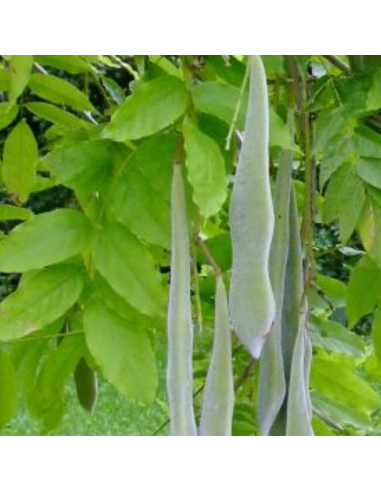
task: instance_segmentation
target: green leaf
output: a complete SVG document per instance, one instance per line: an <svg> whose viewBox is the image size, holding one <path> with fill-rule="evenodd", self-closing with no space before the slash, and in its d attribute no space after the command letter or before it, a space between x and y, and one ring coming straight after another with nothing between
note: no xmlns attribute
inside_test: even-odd
<svg viewBox="0 0 381 492"><path fill-rule="evenodd" d="M121 173L116 175L110 183L105 196L107 209L113 219L119 221L125 225L135 234L149 243L158 245L169 250L171 233L170 208L169 203L153 186L154 179L148 179L141 171L137 164L136 156L127 164Z"/></svg>
<svg viewBox="0 0 381 492"><path fill-rule="evenodd" d="M372 259L376 262L378 266L381 266L381 191L369 186L367 189L368 199L368 203L363 215L359 230L363 244Z"/></svg>
<svg viewBox="0 0 381 492"><path fill-rule="evenodd" d="M340 353L357 358L364 358L366 355L366 346L362 339L357 335L353 333L341 324L330 321L322 320L316 317L312 317L310 324L311 330L311 335L314 346L319 347L328 352Z"/></svg>
<svg viewBox="0 0 381 492"><path fill-rule="evenodd" d="M311 378L312 387L324 396L331 399L341 405L347 405L351 408L356 409L370 415L380 408L381 403L379 395L360 377L346 363L342 363L342 359L332 360L320 357L316 357L313 362Z"/></svg>
<svg viewBox="0 0 381 492"><path fill-rule="evenodd" d="M381 135L377 132L366 126L360 126L355 130L354 141L357 153L362 157L376 159L381 159Z"/></svg>
<svg viewBox="0 0 381 492"><path fill-rule="evenodd" d="M280 147L286 150L296 151L298 148L293 140L293 136L287 126L281 118L275 111L271 106L270 111L270 145L274 147Z"/></svg>
<svg viewBox="0 0 381 492"><path fill-rule="evenodd" d="M357 172L361 179L376 188L381 189L381 159L362 158L356 167Z"/></svg>
<svg viewBox="0 0 381 492"><path fill-rule="evenodd" d="M11 360L8 355L4 353L0 353L0 433L6 425L17 415L17 377Z"/></svg>
<svg viewBox="0 0 381 492"><path fill-rule="evenodd" d="M184 83L175 77L171 76L165 76L147 83L139 85L133 94L125 100L125 101L113 116L111 123L107 126L104 132L104 137L118 141L135 140L154 134L168 127L174 123L185 113L188 102L188 95Z"/></svg>
<svg viewBox="0 0 381 492"><path fill-rule="evenodd" d="M51 153L46 160L46 164L56 178L58 182L67 186L82 194L88 195L102 189L112 175L114 167L125 160L128 155L124 147L109 141L95 141L91 142L79 143L66 146Z"/></svg>
<svg viewBox="0 0 381 492"><path fill-rule="evenodd" d="M366 199L365 190L363 183L356 172L354 166L345 163L334 175L329 185L326 196L323 213L325 222L329 223L338 219L340 223L341 240L344 244L348 242L359 222Z"/></svg>
<svg viewBox="0 0 381 492"><path fill-rule="evenodd" d="M98 396L98 379L97 375L88 364L86 360L83 357L79 362L74 373L77 397L79 402L83 409L92 415L96 407Z"/></svg>
<svg viewBox="0 0 381 492"><path fill-rule="evenodd" d="M83 214L75 210L63 209L36 216L18 227L0 243L0 272L25 272L45 267L71 258L81 253L90 238L91 231L89 222Z"/></svg>
<svg viewBox="0 0 381 492"><path fill-rule="evenodd" d="M355 162L359 159L356 150L355 143L352 135L348 137L344 137L339 135L329 141L324 149L324 153L320 168L320 183L322 190L328 181L332 176L343 164Z"/></svg>
<svg viewBox="0 0 381 492"><path fill-rule="evenodd" d="M62 317L77 301L82 291L83 279L80 270L68 265L58 265L38 272L27 277L15 293L11 294L0 306L0 341L10 341L19 339L36 332Z"/></svg>
<svg viewBox="0 0 381 492"><path fill-rule="evenodd" d="M373 84L368 94L367 103L367 111L375 111L381 108L381 72L379 69L374 75L373 80Z"/></svg>
<svg viewBox="0 0 381 492"><path fill-rule="evenodd" d="M211 138L203 133L191 122L187 121L184 125L185 146L187 155L187 164L189 179L193 188L193 195L194 201L200 209L202 215L207 218L217 214L224 204L227 198L228 184L224 160L223 156L216 142Z"/></svg>
<svg viewBox="0 0 381 492"><path fill-rule="evenodd" d="M233 122L234 115L237 108L240 95L240 89L233 86L216 82L207 82L197 85L193 89L193 101L197 111L215 116L230 126ZM273 108L270 108L270 146L279 146L289 150L297 150L297 147L293 141L291 134L286 125L278 115ZM245 92L239 111L237 123L237 129L241 130L244 128L248 103L248 94Z"/></svg>
<svg viewBox="0 0 381 492"><path fill-rule="evenodd" d="M140 402L151 404L154 400L158 384L158 379L155 358L146 333L135 326L131 326L127 321L112 313L99 303L93 303L84 307L84 322L87 344L92 355L104 375L118 390L122 395Z"/></svg>
<svg viewBox="0 0 381 492"><path fill-rule="evenodd" d="M205 241L205 244L210 252L211 252L216 262L223 271L228 271L231 269L232 261L232 247L230 234L224 233ZM198 251L199 260L205 265L209 265L209 261L202 251Z"/></svg>
<svg viewBox="0 0 381 492"><path fill-rule="evenodd" d="M3 204L5 205L0 205L0 222L13 221L25 221L30 219L33 217L33 213L29 210L24 208Z"/></svg>
<svg viewBox="0 0 381 492"><path fill-rule="evenodd" d="M351 327L355 326L360 319L373 311L381 295L381 271L373 260L366 256L357 265L352 274L348 288L347 309L347 313L349 318L349 322Z"/></svg>
<svg viewBox="0 0 381 492"><path fill-rule="evenodd" d="M85 94L82 92L75 86L67 81L51 75L37 74L33 74L30 79L29 84L30 89L37 95L43 99L56 104L63 104L69 106L75 110L82 111L86 110L91 111L95 110Z"/></svg>
<svg viewBox="0 0 381 492"><path fill-rule="evenodd" d="M37 62L44 65L61 70L67 71L68 73L75 74L85 73L91 71L91 65L84 60L80 58L80 55L34 55Z"/></svg>
<svg viewBox="0 0 381 492"><path fill-rule="evenodd" d="M143 314L160 317L164 315L166 303L166 293L161 280L161 276L155 266L154 261L145 247L122 225L109 223L103 228L95 231L92 248L94 260L97 269L115 291L131 305Z"/></svg>
<svg viewBox="0 0 381 492"><path fill-rule="evenodd" d="M15 102L20 95L22 94L28 83L31 74L33 63L33 55L11 55L9 60L10 86L9 98L11 102Z"/></svg>
<svg viewBox="0 0 381 492"><path fill-rule="evenodd" d="M36 182L36 169L39 155L37 143L31 129L23 119L13 130L5 141L2 173L4 182L9 192L17 195L22 201L26 201L33 189Z"/></svg>
<svg viewBox="0 0 381 492"><path fill-rule="evenodd" d="M381 311L380 306L378 306L374 319L372 327L372 337L374 350L379 364L381 364Z"/></svg>
<svg viewBox="0 0 381 492"><path fill-rule="evenodd" d="M324 293L328 298L335 308L343 308L346 306L347 292L347 286L342 282L336 279L321 275L319 275L317 279L317 283Z"/></svg>
<svg viewBox="0 0 381 492"><path fill-rule="evenodd" d="M92 283L94 299L100 302L111 311L118 314L118 316L128 321L131 326L142 327L149 329L165 329L165 324L163 319L154 319L143 315L136 310L114 291L102 277L98 277Z"/></svg>
<svg viewBox="0 0 381 492"><path fill-rule="evenodd" d="M240 88L217 82L206 82L193 87L193 102L198 112L200 112L212 115L222 120L230 126L233 121L233 117L238 103L240 92ZM246 94L242 102L237 123L237 129L244 129L246 113L248 102L248 96Z"/></svg>
<svg viewBox="0 0 381 492"><path fill-rule="evenodd" d="M66 337L53 353L52 352L44 363L39 375L38 386L39 397L41 405L47 407L53 406L54 401L64 388L65 383L68 378L73 372L84 354L85 346L84 335L75 336L71 335Z"/></svg>
<svg viewBox="0 0 381 492"><path fill-rule="evenodd" d="M134 159L134 163L149 181L151 186L166 200L170 201L171 186L173 173L173 163L175 156L178 137L174 132L168 135L160 135L149 139L142 144L137 150Z"/></svg>
<svg viewBox="0 0 381 492"><path fill-rule="evenodd" d="M361 430L372 429L372 419L366 412L338 403L335 398L331 399L326 398L321 395L315 393L312 395L313 403L313 407L327 417L343 426L350 426Z"/></svg>
<svg viewBox="0 0 381 492"><path fill-rule="evenodd" d="M0 102L0 130L2 130L10 125L16 118L18 114L19 110L17 105L6 102Z"/></svg>
<svg viewBox="0 0 381 492"><path fill-rule="evenodd" d="M181 73L178 67L175 66L175 64L166 58L165 59L165 55L148 55L150 62L158 66L163 71L170 75L177 77L177 78L181 79Z"/></svg>
<svg viewBox="0 0 381 492"><path fill-rule="evenodd" d="M46 120L52 123L63 127L71 130L85 127L89 125L88 123L72 114L57 107L48 103L38 102L34 102L26 104L26 108L32 113L38 117L42 119Z"/></svg>
<svg viewBox="0 0 381 492"><path fill-rule="evenodd" d="M8 69L7 71L1 63L0 64L0 91L5 92L9 92L10 88L10 75L8 71Z"/></svg>
<svg viewBox="0 0 381 492"><path fill-rule="evenodd" d="M267 75L270 77L276 78L285 74L284 59L285 55L261 55L266 71Z"/></svg>
<svg viewBox="0 0 381 492"><path fill-rule="evenodd" d="M379 69L381 66L381 56L379 55L361 55L363 56L364 66L365 70L371 71L374 70Z"/></svg>
<svg viewBox="0 0 381 492"><path fill-rule="evenodd" d="M342 138L353 134L354 129L357 123L355 118L346 113L345 109L340 108L338 109L330 110L322 113L318 120L316 130L316 136L314 146L314 153L325 152L327 145L332 138L338 137Z"/></svg>
<svg viewBox="0 0 381 492"><path fill-rule="evenodd" d="M227 68L227 64L221 55L206 55L206 67L212 74L218 76L215 78L221 79L225 81L231 85L236 86L240 88L242 85L246 70L246 67L244 62L246 55L241 56L239 55L234 55L230 57L228 69Z"/></svg>
<svg viewBox="0 0 381 492"><path fill-rule="evenodd" d="M105 76L101 76L101 80L104 87L107 92L111 97L118 105L122 104L125 98L125 94L123 90L116 81L111 78Z"/></svg>

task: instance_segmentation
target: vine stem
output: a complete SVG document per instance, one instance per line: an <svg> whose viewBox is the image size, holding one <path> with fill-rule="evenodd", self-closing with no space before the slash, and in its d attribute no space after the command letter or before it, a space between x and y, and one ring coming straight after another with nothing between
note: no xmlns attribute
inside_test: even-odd
<svg viewBox="0 0 381 492"><path fill-rule="evenodd" d="M49 335L37 337L24 338L17 340L16 340L1 342L5 345L16 345L20 343L29 343L39 341L45 341L54 340L62 338L62 333L58 333L60 334L53 335ZM84 336L85 333L82 331L79 331L75 332L69 332L65 333L65 337L70 336L70 337L79 336Z"/></svg>
<svg viewBox="0 0 381 492"><path fill-rule="evenodd" d="M122 68L128 72L134 79L135 80L140 80L140 78L139 73L134 70L129 64L125 62L115 55L108 55L109 58L121 68Z"/></svg>
<svg viewBox="0 0 381 492"><path fill-rule="evenodd" d="M199 332L202 333L203 331L203 319L202 306L200 290L198 266L196 248L193 242L192 247L193 280L194 293L195 305L195 316L197 320L197 324Z"/></svg>
<svg viewBox="0 0 381 492"><path fill-rule="evenodd" d="M341 71L346 74L350 74L351 73L351 69L349 65L348 65L340 59L333 55L322 55L325 59Z"/></svg>
<svg viewBox="0 0 381 492"><path fill-rule="evenodd" d="M243 82L241 87L239 96L233 117L232 121L226 141L226 151L230 151L231 146L231 142L233 138L234 133L235 133L238 120L240 111L242 106L244 97L250 74L250 57L247 65Z"/></svg>
<svg viewBox="0 0 381 492"><path fill-rule="evenodd" d="M309 87L307 78L301 75L296 57L296 55L289 55L286 59L287 68L291 79L293 80L293 102L297 110L299 117L299 139L304 150L305 160L305 196L306 204L302 227L302 241L305 246L305 283L306 287L313 283L316 277L316 268L314 256L314 229L316 210L316 167L313 155L313 135L311 121L309 116L305 110L309 95Z"/></svg>
<svg viewBox="0 0 381 492"><path fill-rule="evenodd" d="M214 269L216 276L218 276L222 275L222 270L220 266L219 266L210 250L205 243L197 233L195 236L195 242L206 258L210 265Z"/></svg>

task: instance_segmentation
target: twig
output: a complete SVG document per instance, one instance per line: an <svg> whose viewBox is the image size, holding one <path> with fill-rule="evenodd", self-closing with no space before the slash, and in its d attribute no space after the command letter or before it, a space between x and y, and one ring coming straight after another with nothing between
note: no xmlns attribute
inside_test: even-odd
<svg viewBox="0 0 381 492"><path fill-rule="evenodd" d="M195 241L199 248L202 252L211 266L212 266L215 272L216 276L218 276L222 274L222 270L214 258L211 252L205 243L200 237L197 233L195 236Z"/></svg>
<svg viewBox="0 0 381 492"><path fill-rule="evenodd" d="M322 412L320 410L314 409L313 411L314 415L330 427L335 430L345 435L349 435L345 428L335 422Z"/></svg>
<svg viewBox="0 0 381 492"><path fill-rule="evenodd" d="M239 96L229 131L226 142L226 150L229 151L231 146L231 142L236 129L237 124L245 93L246 88L249 80L250 74L250 59L249 59L244 77Z"/></svg>
<svg viewBox="0 0 381 492"><path fill-rule="evenodd" d="M257 360L253 359L252 359L246 367L242 373L236 380L234 384L234 388L235 392L239 392L238 391L246 381L249 377L251 377L253 369L254 369L258 362Z"/></svg>
<svg viewBox="0 0 381 492"><path fill-rule="evenodd" d="M2 344L7 345L16 345L22 343L28 343L40 341L45 341L54 340L62 338L62 333L58 333L60 334L53 335L49 335L36 337L22 338L17 340L13 340L1 342ZM65 333L64 337L68 336L72 337L77 336L84 336L84 332L82 331L78 331L74 332L71 332Z"/></svg>
<svg viewBox="0 0 381 492"><path fill-rule="evenodd" d="M325 58L333 65L337 68L344 73L348 75L351 74L351 70L349 66L344 62L335 56L333 55L321 55Z"/></svg>
<svg viewBox="0 0 381 492"><path fill-rule="evenodd" d="M203 331L203 319L202 306L200 290L199 277L197 257L196 249L194 243L192 246L192 257L193 283L194 291L195 307L197 322L198 329L201 334Z"/></svg>
<svg viewBox="0 0 381 492"><path fill-rule="evenodd" d="M139 74L128 64L126 63L115 55L108 55L108 56L111 60L122 68L126 70L135 80L139 80L140 78Z"/></svg>

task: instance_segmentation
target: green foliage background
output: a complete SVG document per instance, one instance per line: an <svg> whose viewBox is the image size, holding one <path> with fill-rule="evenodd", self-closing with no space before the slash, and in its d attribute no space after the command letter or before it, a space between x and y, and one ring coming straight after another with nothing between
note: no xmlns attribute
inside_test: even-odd
<svg viewBox="0 0 381 492"><path fill-rule="evenodd" d="M180 134L185 138L189 204L193 233L200 235L228 280L232 260L227 214L229 193L240 140L233 135L228 151L225 143L230 129L243 130L247 94L241 89L246 70L245 55L2 55L0 62L0 147L2 180L0 222L4 237L0 243L1 298L0 317L0 428L6 434L56 433L149 435L166 432L167 406L164 389L166 292L170 262L170 222L169 193L173 162ZM302 221L308 214L306 204L313 194L314 235L309 253L313 255L316 271L308 291L311 309L310 328L315 350L311 386L315 412L315 430L318 435L380 435L381 379L381 228L381 56L264 55L271 96L271 141L272 173L275 177L280 149L293 150L295 162L295 184ZM196 329L195 387L197 407L206 375L212 342L214 278L207 256L195 244L194 313ZM258 367L235 342L235 375L239 383L234 430L235 435L255 435L257 431L255 416ZM81 358L101 379L99 403L92 417L80 412L72 376ZM289 99L297 99L297 135L294 140L286 125ZM53 297L53 281L71 283ZM302 128L306 118L312 130L312 138L307 142ZM313 164L313 182L306 181L306 161ZM298 77L290 78L290 60L295 62ZM69 214L61 209L76 210Z"/></svg>

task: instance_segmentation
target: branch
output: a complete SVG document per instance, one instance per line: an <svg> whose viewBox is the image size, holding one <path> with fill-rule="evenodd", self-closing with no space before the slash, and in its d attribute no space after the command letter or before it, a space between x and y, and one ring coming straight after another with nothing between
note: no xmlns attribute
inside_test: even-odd
<svg viewBox="0 0 381 492"><path fill-rule="evenodd" d="M239 392L238 391L246 381L246 380L252 376L252 372L258 362L257 360L253 359L251 359L251 360L245 368L241 375L235 380L234 387L235 392Z"/></svg>
<svg viewBox="0 0 381 492"><path fill-rule="evenodd" d="M195 239L195 241L199 248L206 258L209 263L213 268L215 272L216 276L222 275L222 270L214 258L211 252L205 243L200 237L197 233Z"/></svg>
<svg viewBox="0 0 381 492"><path fill-rule="evenodd" d="M125 62L115 55L108 55L109 58L121 68L122 68L128 72L134 79L135 80L140 80L140 78L139 73L132 68L129 64Z"/></svg>
<svg viewBox="0 0 381 492"><path fill-rule="evenodd" d="M350 66L335 56L333 55L323 55L324 58L328 61L334 66L344 73L348 75L351 74L351 70Z"/></svg>
<svg viewBox="0 0 381 492"><path fill-rule="evenodd" d="M338 432L345 435L349 435L349 433L340 425L335 422L327 416L322 412L316 409L313 410L314 415L327 425Z"/></svg>

